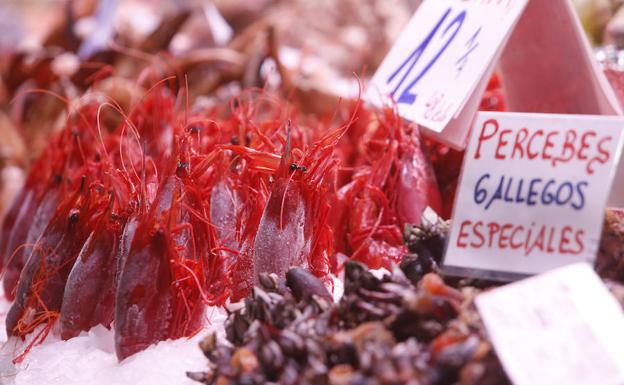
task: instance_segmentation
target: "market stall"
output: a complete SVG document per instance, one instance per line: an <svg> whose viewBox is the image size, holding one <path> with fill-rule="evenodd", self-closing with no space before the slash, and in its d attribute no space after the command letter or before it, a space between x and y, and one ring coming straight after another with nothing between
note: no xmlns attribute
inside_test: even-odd
<svg viewBox="0 0 624 385"><path fill-rule="evenodd" d="M241 1L75 0L55 2L10 2L0 5L0 230L1 321L0 384L331 384L490 385L498 384L624 384L624 142L622 41L624 6L617 1L521 0L405 0Z"/></svg>

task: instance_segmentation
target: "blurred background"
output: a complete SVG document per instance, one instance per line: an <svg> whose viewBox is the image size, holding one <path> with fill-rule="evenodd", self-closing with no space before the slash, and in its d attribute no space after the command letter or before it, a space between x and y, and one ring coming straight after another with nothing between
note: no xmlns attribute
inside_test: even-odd
<svg viewBox="0 0 624 385"><path fill-rule="evenodd" d="M357 76L364 78L372 74L419 4L419 0L153 0L4 0L0 4L0 216L23 181L24 171L41 151L50 132L61 127L67 116L67 107L88 88L96 89L126 110L153 83L171 76L186 80L184 84L175 84L177 88L188 88L192 103L214 103L225 99L242 87L269 86L298 91L293 96L305 101L304 108L312 112L322 110L342 96L352 96L357 90ZM620 71L624 65L624 57L618 50L624 46L624 0L573 0L600 62L613 71ZM113 128L121 118L110 113L103 116L103 125ZM617 82L620 77L610 76L611 82Z"/></svg>

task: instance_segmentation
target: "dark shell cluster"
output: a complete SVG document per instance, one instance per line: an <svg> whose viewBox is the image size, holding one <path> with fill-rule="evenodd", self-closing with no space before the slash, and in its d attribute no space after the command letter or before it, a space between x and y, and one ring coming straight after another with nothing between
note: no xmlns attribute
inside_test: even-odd
<svg viewBox="0 0 624 385"><path fill-rule="evenodd" d="M426 274L417 286L413 285L399 269L379 279L361 264L351 261L345 265L345 292L340 301L335 304L322 282L303 269L290 269L284 282L273 275L262 275L258 286L242 308L231 313L226 323L227 341L219 341L215 334L211 334L200 345L209 361L207 371L187 374L193 379L206 384L287 384L352 385L395 384L436 385L505 384L509 383L486 337L478 315L470 300L470 293L464 294L444 284L438 275Z"/></svg>
<svg viewBox="0 0 624 385"><path fill-rule="evenodd" d="M304 269L292 268L283 280L274 275L261 274L251 296L230 313L226 323L226 340L221 340L213 333L199 344L208 359L207 371L188 373L189 377L199 382L212 385L298 384L331 385L502 385L511 384L490 342L473 300L483 287L494 287L495 283L475 280L442 280L438 267L443 253L449 223L434 219L418 227L406 226L404 238L409 252L392 272L380 278L363 265L351 260L344 265L344 296L336 303L321 281ZM624 286L618 282L622 257L620 250L624 216L608 212L597 269L614 296L624 305Z"/></svg>

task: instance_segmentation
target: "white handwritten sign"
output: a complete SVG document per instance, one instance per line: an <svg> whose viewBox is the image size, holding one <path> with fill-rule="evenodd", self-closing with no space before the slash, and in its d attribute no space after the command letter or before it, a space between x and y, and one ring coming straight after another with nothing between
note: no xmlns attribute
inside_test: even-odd
<svg viewBox="0 0 624 385"><path fill-rule="evenodd" d="M624 383L624 315L620 306L588 264L575 264L483 293L476 298L476 304L498 356L510 379L516 385L619 385Z"/></svg>
<svg viewBox="0 0 624 385"><path fill-rule="evenodd" d="M412 19L375 74L367 90L367 99L375 104L395 103L402 117L420 124L425 133L456 149L463 149L489 78L496 66L502 77L508 111L570 114L621 115L622 111L604 75L598 67L570 0L425 0ZM622 184L624 185L624 167L620 167Z"/></svg>
<svg viewBox="0 0 624 385"><path fill-rule="evenodd" d="M606 202L622 146L624 118L598 116L502 113L481 112L477 117L466 154L454 209L452 225L443 268L448 272L493 277L499 275L511 277L544 272L553 268L580 261L593 261L598 248Z"/></svg>
<svg viewBox="0 0 624 385"><path fill-rule="evenodd" d="M485 76L501 46L506 40L528 0L426 0L417 11L373 77L369 91L370 100L379 104L385 101L378 95L390 95L396 103L401 115L434 131L441 132L453 117L458 113L481 79Z"/></svg>

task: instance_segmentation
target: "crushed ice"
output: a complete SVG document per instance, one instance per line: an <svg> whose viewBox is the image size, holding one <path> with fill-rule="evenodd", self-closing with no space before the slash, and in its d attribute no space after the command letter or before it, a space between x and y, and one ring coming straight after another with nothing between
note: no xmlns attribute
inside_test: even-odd
<svg viewBox="0 0 624 385"><path fill-rule="evenodd" d="M206 360L198 346L198 342L211 331L216 331L219 336L223 338L224 334L223 324L227 316L224 308L211 307L207 311L206 316L209 326L192 338L163 341L119 363L115 355L113 331L100 325L67 341L61 341L54 329L42 344L35 345L20 363L14 364L13 359L22 352L28 343L15 338L7 339L5 328L5 320L10 304L5 298L0 285L0 385L194 385L198 384L186 377L186 371L201 371L206 369ZM332 276L334 301L338 301L344 292L342 274L338 277ZM375 273L382 275L388 272L381 270ZM227 305L235 308L236 303Z"/></svg>
<svg viewBox="0 0 624 385"><path fill-rule="evenodd" d="M185 376L186 371L200 371L206 369L206 360L198 346L198 342L212 329L222 334L226 313L222 308L209 308L206 315L211 324L203 331L189 339L163 341L119 363L114 352L113 332L102 326L98 326L67 341L62 341L53 333L41 344L33 347L21 363L13 364L13 359L25 348L25 343L14 338L7 340L4 326L6 314L10 305L2 295L0 299L0 337L3 343L0 352L0 384L5 385L146 385L192 385L196 383Z"/></svg>

